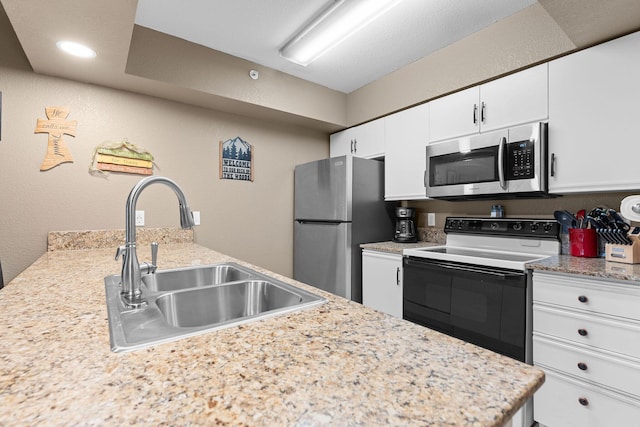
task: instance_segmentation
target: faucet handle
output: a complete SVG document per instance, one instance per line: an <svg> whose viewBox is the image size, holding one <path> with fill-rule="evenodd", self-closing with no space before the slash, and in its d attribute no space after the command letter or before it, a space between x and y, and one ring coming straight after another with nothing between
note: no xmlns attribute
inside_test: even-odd
<svg viewBox="0 0 640 427"><path fill-rule="evenodd" d="M124 256L125 252L126 254L127 249L125 245L123 245L118 247L116 253L115 258L116 262L121 255Z"/></svg>
<svg viewBox="0 0 640 427"><path fill-rule="evenodd" d="M152 242L151 245L151 250L152 262L151 260L152 265L157 267L157 263L158 247L158 243L156 242Z"/></svg>

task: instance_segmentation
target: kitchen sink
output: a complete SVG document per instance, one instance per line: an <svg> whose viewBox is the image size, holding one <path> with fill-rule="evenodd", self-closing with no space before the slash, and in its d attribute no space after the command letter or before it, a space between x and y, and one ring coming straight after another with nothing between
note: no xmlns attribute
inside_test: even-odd
<svg viewBox="0 0 640 427"><path fill-rule="evenodd" d="M201 267L189 267L162 271L158 271L154 274L149 274L142 277L142 283L149 291L169 291L200 287L249 279L253 273L245 271L234 265L228 263Z"/></svg>
<svg viewBox="0 0 640 427"><path fill-rule="evenodd" d="M218 324L231 320L256 316L262 313L294 306L302 303L302 296L266 281L253 280L233 283L212 287L165 294L156 299L156 303L165 319L171 326L183 328L204 326L210 324Z"/></svg>
<svg viewBox="0 0 640 427"><path fill-rule="evenodd" d="M147 304L139 308L127 308L120 295L122 288L119 274L105 277L105 284L111 345L111 350L115 352L126 352L255 321L266 318L309 308L325 303L326 299L287 283L234 263L221 264L163 270L143 276L142 288Z"/></svg>

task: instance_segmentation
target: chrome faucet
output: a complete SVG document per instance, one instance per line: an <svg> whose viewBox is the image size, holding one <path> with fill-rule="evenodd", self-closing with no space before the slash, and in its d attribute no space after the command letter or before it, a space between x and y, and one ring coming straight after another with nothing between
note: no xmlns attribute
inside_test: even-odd
<svg viewBox="0 0 640 427"><path fill-rule="evenodd" d="M174 191L179 200L180 220L182 229L191 229L194 225L193 214L189 208L184 194L178 185L170 179L158 176L152 176L143 179L136 184L129 194L126 204L126 244L118 248L116 255L116 261L122 253L123 258L122 273L121 272L122 290L121 294L124 304L129 308L136 308L146 305L146 301L141 292L141 281L142 271L149 273L155 272L157 259L157 243L152 243L152 263L139 264L136 251L136 233L135 218L136 204L139 196L143 189L154 183L161 183L166 185Z"/></svg>

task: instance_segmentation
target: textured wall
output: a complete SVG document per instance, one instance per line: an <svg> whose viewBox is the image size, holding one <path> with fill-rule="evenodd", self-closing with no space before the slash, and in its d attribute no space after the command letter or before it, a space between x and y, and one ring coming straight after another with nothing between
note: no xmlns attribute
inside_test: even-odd
<svg viewBox="0 0 640 427"><path fill-rule="evenodd" d="M423 102L531 65L571 50L576 47L540 4L536 4L469 36L349 94L348 101L347 121L351 125Z"/></svg>
<svg viewBox="0 0 640 427"><path fill-rule="evenodd" d="M292 275L293 170L295 165L328 156L328 136L321 132L270 123L116 90L38 75L32 72L0 66L0 90L2 94L2 135L0 143L0 252L5 280L10 280L46 251L46 232L56 230L123 229L125 221L125 202L130 189L143 177L113 174L107 179L90 176L88 170L93 148L104 141L117 141L123 138L148 149L154 154L158 167L155 174L172 178L184 189L192 209L201 211L202 225L195 230L196 242L286 275ZM47 134L33 134L37 118L45 118L45 106L70 106L69 120L78 120L77 137L64 136L75 162L62 164L46 172L38 171L47 147ZM255 181L251 183L218 179L218 141L239 136L255 146ZM144 191L137 206L146 211L146 226L151 227L179 226L177 200L172 191L165 186L155 185ZM114 262L114 273L118 271L118 263Z"/></svg>

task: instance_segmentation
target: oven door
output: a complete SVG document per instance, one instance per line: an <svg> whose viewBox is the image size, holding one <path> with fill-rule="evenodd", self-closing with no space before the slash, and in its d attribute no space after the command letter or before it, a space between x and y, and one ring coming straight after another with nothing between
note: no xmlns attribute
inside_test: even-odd
<svg viewBox="0 0 640 427"><path fill-rule="evenodd" d="M405 257L403 276L403 318L521 361L525 361L526 331L526 289L527 277L524 271L512 270L435 260Z"/></svg>

